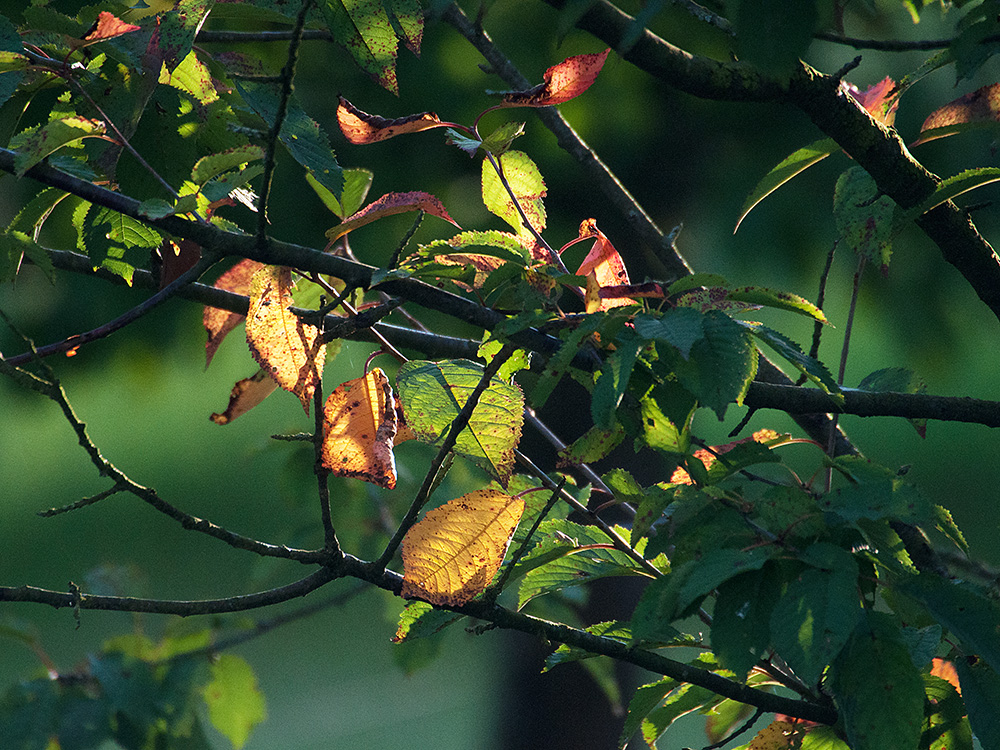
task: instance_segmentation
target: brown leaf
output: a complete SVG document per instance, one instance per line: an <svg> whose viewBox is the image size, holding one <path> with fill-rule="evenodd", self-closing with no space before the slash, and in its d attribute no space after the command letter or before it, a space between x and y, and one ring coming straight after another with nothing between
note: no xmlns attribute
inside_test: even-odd
<svg viewBox="0 0 1000 750"><path fill-rule="evenodd" d="M392 490L396 483L396 472L392 449L397 433L397 418L395 400L387 378L381 369L375 368L365 376L345 382L331 392L324 407L324 434L322 450L322 464L336 476L355 477Z"/></svg>
<svg viewBox="0 0 1000 750"><path fill-rule="evenodd" d="M1000 83L993 83L958 98L931 113L922 124L920 131L921 135L913 145L918 145L935 139L952 135L960 130L962 125L975 125L996 124L1000 119Z"/></svg>
<svg viewBox="0 0 1000 750"><path fill-rule="evenodd" d="M610 52L610 48L601 53L572 56L548 69L543 76L544 83L526 91L505 93L500 106L505 107L518 107L522 106L537 107L556 105L570 100L584 93L594 82Z"/></svg>
<svg viewBox="0 0 1000 750"><path fill-rule="evenodd" d="M599 298L604 299L629 298L665 298L669 296L669 292L662 284L655 282L645 282L641 284L631 284L625 285L604 287L599 289Z"/></svg>
<svg viewBox="0 0 1000 750"><path fill-rule="evenodd" d="M485 590L501 565L509 542L524 510L524 500L496 490L477 490L428 512L423 519L409 530L402 543L404 577L401 595L405 598L417 597L436 605L461 606Z"/></svg>
<svg viewBox="0 0 1000 750"><path fill-rule="evenodd" d="M426 192L415 191L404 193L388 193L346 219L342 223L326 232L326 236L331 243L353 230L384 217L410 211L419 210L445 220L457 227L461 228L450 216L441 202L434 196Z"/></svg>
<svg viewBox="0 0 1000 750"><path fill-rule="evenodd" d="M602 298L599 293L601 288L628 285L630 281L622 259L609 240L598 230L595 219L588 219L581 223L579 230L579 238L595 237L596 241L576 272L577 276L587 276L588 280L586 300L588 313L597 310L607 310L617 306L625 306L633 304L628 298Z"/></svg>
<svg viewBox="0 0 1000 750"><path fill-rule="evenodd" d="M140 26L125 22L108 12L101 11L97 20L83 37L83 41L89 44L113 38L139 30Z"/></svg>
<svg viewBox="0 0 1000 750"><path fill-rule="evenodd" d="M182 239L177 242L165 240L160 244L160 252L162 264L160 270L160 286L161 290L196 264L201 256L201 249L199 245L189 240Z"/></svg>
<svg viewBox="0 0 1000 750"><path fill-rule="evenodd" d="M222 341L246 316L217 308L206 306L203 312L203 324L208 334L206 345L206 367L209 365ZM244 259L222 274L213 285L217 288L249 297L252 277L264 265L255 261Z"/></svg>
<svg viewBox="0 0 1000 750"><path fill-rule="evenodd" d="M365 145L385 140L401 134L414 133L430 129L447 126L432 112L425 112L394 119L389 119L363 112L341 96L337 109L337 120L341 131L350 143L357 145Z"/></svg>
<svg viewBox="0 0 1000 750"><path fill-rule="evenodd" d="M228 406L222 414L214 413L209 417L215 424L222 425L227 424L256 406L260 403L276 389L278 385L265 369L261 369L252 377L243 379L237 382L232 389Z"/></svg>
<svg viewBox="0 0 1000 750"><path fill-rule="evenodd" d="M791 750L801 745L800 729L792 722L774 721L760 730L748 746L748 750Z"/></svg>
<svg viewBox="0 0 1000 750"><path fill-rule="evenodd" d="M291 305L291 269L287 267L264 266L255 273L251 283L249 312L246 323L247 340L255 360L270 373L280 387L297 395L307 413L316 387L320 384L325 355L325 348L316 326L305 323L288 309Z"/></svg>

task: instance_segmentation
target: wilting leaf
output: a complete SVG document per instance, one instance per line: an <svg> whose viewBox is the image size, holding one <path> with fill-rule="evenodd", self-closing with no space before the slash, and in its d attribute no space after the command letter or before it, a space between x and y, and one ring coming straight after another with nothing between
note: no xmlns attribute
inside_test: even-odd
<svg viewBox="0 0 1000 750"><path fill-rule="evenodd" d="M712 476L713 481L717 481L727 475L751 465L768 462L779 462L779 458L769 450L767 444L781 437L773 429L762 429L753 433L752 437L742 439L723 445L714 446L710 449L697 449L692 456L701 462L710 473L718 462L720 469L715 473L723 476ZM691 476L685 469L678 467L671 476L670 484L694 484ZM732 456L724 460L719 458L735 449L741 449L741 455L734 460ZM746 451L748 445L757 450Z"/></svg>
<svg viewBox="0 0 1000 750"><path fill-rule="evenodd" d="M357 145L365 145L388 139L398 135L417 132L446 126L434 112L425 112L393 119L389 119L367 113L359 109L341 95L337 109L337 120L341 131L350 143Z"/></svg>
<svg viewBox="0 0 1000 750"><path fill-rule="evenodd" d="M381 369L375 367L366 376L345 382L331 392L324 407L324 434L322 450L322 462L334 475L359 478L388 489L394 489L396 482L396 472L392 449L397 430L397 418L394 398L387 378Z"/></svg>
<svg viewBox="0 0 1000 750"><path fill-rule="evenodd" d="M228 653L222 653L211 664L211 681L203 689L203 696L208 708L209 718L213 726L229 739L237 750L244 745L254 727L267 717L264 698L258 687L256 678L251 668L243 658Z"/></svg>
<svg viewBox="0 0 1000 750"><path fill-rule="evenodd" d="M483 376L483 366L465 359L439 362L410 361L401 367L397 375L397 385L407 421L420 440L433 443L442 443L452 423ZM515 448L520 439L523 420L523 395L517 385L494 378L480 398L467 427L459 435L454 451L471 459L500 481L505 486L513 470Z"/></svg>
<svg viewBox="0 0 1000 750"><path fill-rule="evenodd" d="M840 148L833 139L827 138L815 142L796 151L773 168L755 187L742 205L734 230L734 234L744 219L755 206L778 188L806 169L822 160Z"/></svg>
<svg viewBox="0 0 1000 750"><path fill-rule="evenodd" d="M86 35L83 37L83 41L89 44L113 38L139 30L140 26L125 22L108 12L103 11L99 13L98 18Z"/></svg>
<svg viewBox="0 0 1000 750"><path fill-rule="evenodd" d="M106 129L105 122L79 117L67 117L51 121L27 137L19 148L15 157L15 172L19 177L24 175L30 168L61 147L75 143L86 137L103 135Z"/></svg>
<svg viewBox="0 0 1000 750"><path fill-rule="evenodd" d="M500 107L542 107L560 104L581 95L592 85L600 71L610 51L610 48L601 53L579 55L570 57L547 70L543 77L544 83L525 91L504 93Z"/></svg>
<svg viewBox="0 0 1000 750"><path fill-rule="evenodd" d="M457 227L461 228L450 216L441 202L434 196L425 192L416 191L404 193L388 193L346 219L342 223L326 232L326 237L332 242L353 230L384 217L410 211L419 210L445 220Z"/></svg>
<svg viewBox="0 0 1000 750"><path fill-rule="evenodd" d="M159 249L162 265L160 271L160 290L164 288L194 266L201 257L201 247L191 240L181 239L176 242L169 240L162 240Z"/></svg>
<svg viewBox="0 0 1000 750"><path fill-rule="evenodd" d="M974 127L980 127L1000 124L1000 83L994 83L962 96L936 110L927 117L920 129L920 136L913 145L918 145L935 139L952 135Z"/></svg>
<svg viewBox="0 0 1000 750"><path fill-rule="evenodd" d="M546 191L545 183L536 165L523 151L509 151L496 158L502 170L506 180L530 224L538 233L546 227L546 214L543 202ZM507 222L521 236L531 235L530 230L524 226L519 213L496 171L488 159L484 159L482 169L482 194L484 204L490 212Z"/></svg>
<svg viewBox="0 0 1000 750"><path fill-rule="evenodd" d="M254 376L237 381L232 390L228 406L223 413L214 413L209 417L215 424L225 425L247 412L259 404L279 386L266 370L261 369Z"/></svg>
<svg viewBox="0 0 1000 750"><path fill-rule="evenodd" d="M587 219L581 223L578 232L580 239L594 237L596 242L577 270L575 275L588 277L588 292L591 278L598 288L631 284L621 256L607 238L598 228L594 219ZM629 298L611 298L603 299L598 297L593 302L588 298L586 311L605 310L620 306L628 306L634 304Z"/></svg>
<svg viewBox="0 0 1000 750"><path fill-rule="evenodd" d="M206 367L208 366L225 336L244 320L245 316L227 310L206 306L203 312L203 324L208 334L206 345ZM217 288L246 296L250 294L251 282L255 273L263 267L261 263L248 259L244 259L220 276L214 285Z"/></svg>
<svg viewBox="0 0 1000 750"><path fill-rule="evenodd" d="M282 388L297 395L307 413L316 387L320 384L325 355L325 348L316 326L305 323L288 309L292 303L291 290L291 269L286 267L264 266L255 273L251 282L250 303L246 324L247 340L255 360L266 369Z"/></svg>
<svg viewBox="0 0 1000 750"><path fill-rule="evenodd" d="M405 598L417 597L439 606L461 606L485 590L502 563L510 539L524 509L524 500L494 490L477 490L428 512L423 519L411 528L402 541L404 577L401 595Z"/></svg>

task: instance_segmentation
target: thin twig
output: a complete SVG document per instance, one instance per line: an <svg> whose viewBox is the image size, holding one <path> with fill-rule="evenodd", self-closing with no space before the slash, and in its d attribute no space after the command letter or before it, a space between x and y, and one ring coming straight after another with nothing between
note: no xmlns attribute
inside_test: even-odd
<svg viewBox="0 0 1000 750"><path fill-rule="evenodd" d="M533 537L540 525L559 499L566 483L566 477L563 477L557 487L551 490L550 498L539 514L535 518L531 527L526 533L522 542L510 559L497 581L483 597L494 602L503 589L514 569L528 549Z"/></svg>

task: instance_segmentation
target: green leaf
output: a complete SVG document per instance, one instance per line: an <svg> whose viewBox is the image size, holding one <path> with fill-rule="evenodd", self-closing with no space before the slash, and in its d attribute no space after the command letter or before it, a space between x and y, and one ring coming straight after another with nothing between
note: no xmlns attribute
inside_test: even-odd
<svg viewBox="0 0 1000 750"><path fill-rule="evenodd" d="M213 726L230 740L237 750L244 745L254 727L266 718L265 700L258 687L256 678L249 664L242 658L229 653L223 653L218 656L211 666L211 680L203 689L203 697L207 705L209 718Z"/></svg>
<svg viewBox="0 0 1000 750"><path fill-rule="evenodd" d="M509 122L502 125L485 138L483 140L481 144L483 149L497 156L499 156L508 151L513 141L524 133L525 122Z"/></svg>
<svg viewBox="0 0 1000 750"><path fill-rule="evenodd" d="M518 237L509 233L492 230L482 231L475 230L462 232L446 240L435 240L421 247L419 255L433 257L443 255L486 255L514 263L521 267L525 267L533 262L528 249Z"/></svg>
<svg viewBox="0 0 1000 750"><path fill-rule="evenodd" d="M604 458L621 443L625 435L625 431L620 423L616 423L610 430L603 430L596 426L592 426L587 432L571 444L558 452L559 459L556 465L560 468L571 465L591 463Z"/></svg>
<svg viewBox="0 0 1000 750"><path fill-rule="evenodd" d="M385 6L378 0L320 0L319 5L333 38L348 50L359 67L381 86L398 95L399 91L396 73L397 41L396 34Z"/></svg>
<svg viewBox="0 0 1000 750"><path fill-rule="evenodd" d="M265 150L258 145L245 145L222 152L203 157L196 162L191 173L191 181L197 185L203 185L211 179L224 172L238 167L249 162L265 158Z"/></svg>
<svg viewBox="0 0 1000 750"><path fill-rule="evenodd" d="M279 134L279 139L294 159L323 186L336 196L342 193L344 181L341 168L336 160L325 131L301 109L294 97L289 100L285 119ZM235 84L248 105L271 127L275 121L278 109L279 91L276 85L253 82L237 78Z"/></svg>
<svg viewBox="0 0 1000 750"><path fill-rule="evenodd" d="M934 515L931 503L919 493L916 487L908 483L896 473L888 469L854 457L844 457L837 463L840 467L849 470L854 481L849 485L835 490L829 500L828 509L849 522L855 522L860 519L903 519L913 523L923 523L932 519Z"/></svg>
<svg viewBox="0 0 1000 750"><path fill-rule="evenodd" d="M446 144L455 146L466 153L472 158L483 144L481 140L469 136L458 131L453 128L446 128Z"/></svg>
<svg viewBox="0 0 1000 750"><path fill-rule="evenodd" d="M643 314L637 315L634 321L635 330L641 336L649 340L662 341L676 348L685 359L689 358L692 347L705 336L703 314L693 307L676 307L668 310L661 315Z"/></svg>
<svg viewBox="0 0 1000 750"><path fill-rule="evenodd" d="M768 546L748 549L718 549L710 551L698 561L688 563L693 569L685 577L678 592L677 601L677 612L667 618L672 619L711 592L721 584L745 572L759 570L774 554L774 550Z"/></svg>
<svg viewBox="0 0 1000 750"><path fill-rule="evenodd" d="M666 677L656 682L647 684L638 688L629 703L628 712L619 741L619 749L624 748L633 734L639 730L647 715L658 706L669 693L680 684L676 679Z"/></svg>
<svg viewBox="0 0 1000 750"><path fill-rule="evenodd" d="M736 674L737 679L743 680L751 668L766 656L771 641L770 632L770 621L773 609L781 593L781 580L774 566L764 566L759 569L740 574L720 584L713 612L713 621L711 633L713 651L722 665Z"/></svg>
<svg viewBox="0 0 1000 750"><path fill-rule="evenodd" d="M857 590L858 566L850 552L825 542L812 545L800 556L800 560L813 567L804 568L796 580L789 584L784 595L774 607L771 618L771 630L773 642L778 652L806 684L814 684L820 677L824 669L836 656L847 642L862 614ZM907 654L906 661L913 666Z"/></svg>
<svg viewBox="0 0 1000 750"><path fill-rule="evenodd" d="M905 212L903 220L913 220L936 207L964 193L974 189L1000 180L1000 168L994 167L983 167L966 170L941 181L936 187L932 195L916 207Z"/></svg>
<svg viewBox="0 0 1000 750"><path fill-rule="evenodd" d="M599 429L610 430L617 422L615 414L619 404L628 387L630 378L640 350L644 342L633 336L626 337L620 336L617 342L617 347L606 359L597 378L592 396L591 413L594 423Z"/></svg>
<svg viewBox="0 0 1000 750"><path fill-rule="evenodd" d="M829 685L842 716L848 743L853 750L883 750L888 747L914 748L918 746L924 719L924 683L910 657L897 625L891 616L885 613L870 611L860 621L833 666Z"/></svg>
<svg viewBox="0 0 1000 750"><path fill-rule="evenodd" d="M103 122L80 117L65 117L48 123L35 132L27 136L19 148L15 157L15 172L20 178L33 166L63 146L78 145L83 138L105 134L106 127Z"/></svg>
<svg viewBox="0 0 1000 750"><path fill-rule="evenodd" d="M508 151L497 159L508 184L530 223L539 233L546 227L546 214L543 202L546 191L545 183L536 165L523 151ZM482 167L482 194L484 204L489 211L505 221L521 236L530 236L530 231L524 226L519 213L496 171L488 159L484 159Z"/></svg>
<svg viewBox="0 0 1000 750"><path fill-rule="evenodd" d="M800 750L851 750L851 748L839 737L835 728L826 726L819 726L821 727L812 728L803 736Z"/></svg>
<svg viewBox="0 0 1000 750"><path fill-rule="evenodd" d="M641 728L643 737L647 743L652 747L673 722L685 715L701 708L715 698L715 693L705 688L690 684L684 684L677 688L668 695L663 706L655 709L643 720Z"/></svg>
<svg viewBox="0 0 1000 750"><path fill-rule="evenodd" d="M842 240L856 253L870 262L880 264L883 275L887 273L890 257L896 207L895 202L887 196L881 195L873 179L862 167L854 166L842 173L836 182L833 211L838 231Z"/></svg>
<svg viewBox="0 0 1000 750"><path fill-rule="evenodd" d="M342 220L356 213L362 206L370 188L374 175L370 170L359 168L343 169L344 184L343 191L339 200L334 194L320 183L311 172L306 174L306 180L329 210Z"/></svg>
<svg viewBox="0 0 1000 750"><path fill-rule="evenodd" d="M170 11L157 16L157 33L154 37L156 52L160 57L168 72L172 72L191 52L197 32L201 27L205 18L215 4L215 0L178 0Z"/></svg>
<svg viewBox="0 0 1000 750"><path fill-rule="evenodd" d="M176 68L169 72L165 70L161 71L159 83L167 84L187 94L204 106L208 105L219 100L219 96L214 84L211 73L207 65L200 60L194 50L191 50Z"/></svg>
<svg viewBox="0 0 1000 750"><path fill-rule="evenodd" d="M690 430L697 404L693 396L685 389L673 382L667 382L652 389L640 399L640 411L642 426L641 440L648 447L671 454L686 455L690 447Z"/></svg>
<svg viewBox="0 0 1000 750"><path fill-rule="evenodd" d="M832 375L823 363L803 353L798 344L779 332L757 323L740 322L746 327L760 340L777 352L829 395L831 400L840 407L844 404L844 397L838 384Z"/></svg>
<svg viewBox="0 0 1000 750"><path fill-rule="evenodd" d="M0 107L15 93L25 75L21 67L27 67L30 61L20 54L23 49L23 44L17 29L11 21L4 16L0 15L0 70L6 69L10 71L0 73ZM23 57L23 61L17 58Z"/></svg>
<svg viewBox="0 0 1000 750"><path fill-rule="evenodd" d="M973 661L966 658L959 658L955 662L971 727L983 748L1000 748L1000 713L996 710L1000 703L1000 675L984 661L977 659Z"/></svg>
<svg viewBox="0 0 1000 750"><path fill-rule="evenodd" d="M738 230L739 226L752 209L765 198L781 186L806 169L822 160L840 148L832 138L826 138L817 141L796 151L773 168L755 187L746 200L741 208L734 232Z"/></svg>
<svg viewBox="0 0 1000 750"><path fill-rule="evenodd" d="M585 660L594 658L597 654L587 650L562 644L551 654L546 659L542 672L546 672L559 665L575 661ZM622 643L629 643L631 639L631 633L627 625L619 621L609 621L594 624L585 628L586 632L606 638L616 640Z"/></svg>
<svg viewBox="0 0 1000 750"><path fill-rule="evenodd" d="M557 352L549 358L546 367L532 392L532 402L536 409L542 408L563 375L570 366L574 357L580 350L585 339L593 334L599 326L604 316L600 314L593 314L585 317L576 327L559 333L564 342Z"/></svg>
<svg viewBox="0 0 1000 750"><path fill-rule="evenodd" d="M400 614L397 630L391 641L397 644L415 639L429 637L464 617L448 610L436 609L430 604L424 601L414 600L407 603Z"/></svg>
<svg viewBox="0 0 1000 750"><path fill-rule="evenodd" d="M397 376L397 387L407 422L421 440L435 444L441 443L470 395L483 377L483 365L467 360L451 360L439 362L411 361L400 367ZM523 395L517 385L494 378L482 395L467 426L458 437L455 452L467 457L500 481L505 487L513 470L514 450L520 439L523 420Z"/></svg>
<svg viewBox="0 0 1000 750"><path fill-rule="evenodd" d="M22 260L26 259L43 271L51 282L54 278L55 270L48 249L38 244L27 235L16 230L0 234L0 283L13 280L22 265Z"/></svg>
<svg viewBox="0 0 1000 750"><path fill-rule="evenodd" d="M745 302L756 305L784 310L806 316L823 323L828 322L822 310L807 300L797 295L754 286L748 286L728 290L727 299Z"/></svg>

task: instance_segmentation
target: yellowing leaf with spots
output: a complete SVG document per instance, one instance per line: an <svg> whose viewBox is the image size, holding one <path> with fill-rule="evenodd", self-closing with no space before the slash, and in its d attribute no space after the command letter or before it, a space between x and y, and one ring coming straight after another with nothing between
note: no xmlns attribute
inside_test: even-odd
<svg viewBox="0 0 1000 750"><path fill-rule="evenodd" d="M404 574L402 593L403 598L419 598L436 605L461 606L485 590L501 565L511 537L524 511L524 500L496 490L478 490L451 501L427 513L424 518L410 529L402 543Z"/></svg>
<svg viewBox="0 0 1000 750"><path fill-rule="evenodd" d="M794 723L783 721L775 721L760 730L748 746L748 750L790 750L801 746L802 735Z"/></svg>
<svg viewBox="0 0 1000 750"><path fill-rule="evenodd" d="M244 414L259 404L277 388L277 384L265 369L261 369L255 375L238 381L232 389L228 406L223 413L214 413L209 417L215 424L224 425Z"/></svg>
<svg viewBox="0 0 1000 750"><path fill-rule="evenodd" d="M397 432L397 418L394 398L387 378L381 369L375 368L365 376L344 382L329 395L324 408L324 437L322 451L322 464L338 476L355 477L388 489L394 489L397 479L392 449Z"/></svg>
<svg viewBox="0 0 1000 750"><path fill-rule="evenodd" d="M280 387L298 396L307 414L316 387L320 384L325 356L325 348L316 326L304 322L287 308L292 304L291 287L291 269L286 267L264 266L255 273L251 281L249 310L246 322L246 331L249 347L255 359L274 379Z"/></svg>

